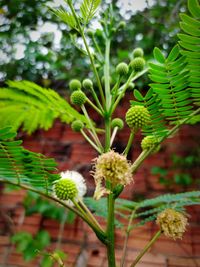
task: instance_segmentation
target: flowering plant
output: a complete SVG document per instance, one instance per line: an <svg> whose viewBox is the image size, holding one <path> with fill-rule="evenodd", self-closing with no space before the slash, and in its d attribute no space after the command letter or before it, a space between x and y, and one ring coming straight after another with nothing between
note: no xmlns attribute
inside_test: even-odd
<svg viewBox="0 0 200 267"><path fill-rule="evenodd" d="M147 67L142 48L137 48L132 52L130 62L121 62L115 67L116 85L111 86L110 50L112 43L112 35L125 23L119 23L116 27L111 8L105 14L105 18L101 20L102 29L101 37L105 44L105 56L101 51L95 38L95 32L86 31L87 25L94 16L101 0L84 0L80 7L80 12L76 11L71 0L65 0L69 10L62 8L52 10L59 18L82 37L85 49L80 48L89 58L96 83L88 78L84 79L82 83L77 79L71 80L69 87L71 91L70 102L78 108L78 112L53 90L41 88L33 83L25 81L8 82L8 88L3 88L0 93L0 98L5 101L0 103L2 108L1 115L12 105L18 111L1 118L1 125L7 127L0 129L0 167L1 181L19 186L48 198L73 211L79 216L90 226L107 249L109 267L116 267L114 234L115 228L115 203L120 202L119 197L124 188L133 182L135 173L146 158L159 150L160 144L166 139L175 134L180 127L200 112L199 73L195 70L199 62L199 26L200 8L197 0L188 0L188 6L191 16L181 14L181 28L183 33L179 34L179 44L174 47L167 57L157 48L154 49L155 62L150 62ZM23 129L28 132L32 132L38 128L48 129L52 125L54 118L59 118L66 123L70 123L73 131L80 133L100 155L95 160L92 174L96 185L94 197L100 203L103 196L107 198L107 226L104 230L97 219L86 205L83 197L86 192L86 187L84 179L81 175L73 171L64 172L59 175L51 172L55 170L55 162L43 156L23 149L20 141L9 141L17 135L9 126L16 129L23 125ZM181 238L187 226L187 218L184 212L184 206L195 204L199 203L200 191L179 194L162 196L152 199L139 202L129 202L130 215L120 267L125 265L127 243L134 219L144 215L145 219L140 221L140 225L155 219L160 229L134 260L131 267L135 266L146 252L162 233L174 239ZM114 112L128 89L134 87L133 82L147 72L152 82L148 91L144 96L135 88L134 97L124 119L120 118L114 118ZM125 149L121 155L111 147L119 130L123 128L124 120L130 129L130 135ZM142 151L135 161L131 162L127 160L127 155L134 141L134 137L141 130L144 137L141 142ZM103 129L98 129L88 114L86 104L95 110L103 120L104 124ZM93 42L95 54L91 52L91 45L87 45L90 37ZM100 140L99 133L104 134L104 141ZM87 92L91 93L92 99L87 96ZM141 208L148 208L144 213Z"/></svg>

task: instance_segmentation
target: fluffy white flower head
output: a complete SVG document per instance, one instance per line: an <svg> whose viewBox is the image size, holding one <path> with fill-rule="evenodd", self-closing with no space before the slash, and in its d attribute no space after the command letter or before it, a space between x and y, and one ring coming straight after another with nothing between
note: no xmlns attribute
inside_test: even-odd
<svg viewBox="0 0 200 267"><path fill-rule="evenodd" d="M75 171L71 171L67 170L68 171L61 172L61 178L58 180L54 182L53 189L53 193L54 197L59 198L56 193L56 184L60 182L69 181L71 181L74 186L75 186L76 190L74 191L75 193L74 201L78 201L78 199L82 199L83 197L86 193L87 189L86 185L85 180L81 174ZM69 200L64 200L65 203L71 206L73 206L74 205L72 201L68 199ZM65 195L65 192L64 193ZM68 195L68 192L67 193Z"/></svg>

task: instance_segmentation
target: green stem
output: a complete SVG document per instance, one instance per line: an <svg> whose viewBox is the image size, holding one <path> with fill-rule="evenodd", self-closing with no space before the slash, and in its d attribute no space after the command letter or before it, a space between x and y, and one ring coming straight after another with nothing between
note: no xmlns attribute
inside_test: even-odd
<svg viewBox="0 0 200 267"><path fill-rule="evenodd" d="M54 201L68 209L72 211L83 219L95 232L96 233L102 235L104 234L105 237L105 233L102 233L101 229L97 228L97 226L92 223L89 219L89 218L86 217L84 212L82 213L80 209L77 209L71 206L66 204L65 202L58 199L57 198L42 192L38 190L28 186L16 183L13 182L0 179L0 183L1 182L17 186L28 191L30 191L38 194L46 198Z"/></svg>
<svg viewBox="0 0 200 267"><path fill-rule="evenodd" d="M115 127L113 130L110 142L110 145L111 147L114 140L116 135L119 128L120 127Z"/></svg>
<svg viewBox="0 0 200 267"><path fill-rule="evenodd" d="M132 263L130 267L135 267L136 265L140 260L143 256L155 242L160 236L161 235L161 231L159 230L150 241L144 248L136 258L133 263Z"/></svg>
<svg viewBox="0 0 200 267"><path fill-rule="evenodd" d="M111 132L111 117L109 116L107 117L105 117L105 152L108 152L110 148L110 144Z"/></svg>
<svg viewBox="0 0 200 267"><path fill-rule="evenodd" d="M79 205L79 203L74 200L73 201L73 202L78 211L82 214L82 216L84 219L88 224L94 231L97 235L97 236L101 238L101 241L106 240L106 236L102 228L100 226L99 228L98 222L97 224L95 219L94 221L94 217L88 216L87 212L86 214L83 208Z"/></svg>
<svg viewBox="0 0 200 267"><path fill-rule="evenodd" d="M100 232L104 232L104 231L96 219L92 214L88 208L80 198L79 202L82 207L88 216L91 220L92 221L96 224L96 226L102 231Z"/></svg>
<svg viewBox="0 0 200 267"><path fill-rule="evenodd" d="M107 250L108 266L111 267L116 267L115 258L115 243L114 232L115 228L114 221L114 206L115 202L112 191L108 196L108 212L107 229L107 239L108 241L107 246Z"/></svg>
<svg viewBox="0 0 200 267"><path fill-rule="evenodd" d="M98 52L103 59L103 55L101 50L97 42L96 41L95 36L94 38L94 34L92 34L92 39L95 46Z"/></svg>
<svg viewBox="0 0 200 267"><path fill-rule="evenodd" d="M99 147L95 144L94 143L86 134L82 129L81 132L81 133L83 136L88 142L97 152L101 154L101 151Z"/></svg>
<svg viewBox="0 0 200 267"><path fill-rule="evenodd" d="M123 248L122 257L120 264L120 267L123 267L124 265L127 252L128 239L131 231L132 227L131 228L132 223L135 213L136 209L134 209L131 214L130 218L129 219L128 227L127 227L125 240Z"/></svg>
<svg viewBox="0 0 200 267"><path fill-rule="evenodd" d="M123 153L126 157L127 156L133 142L134 136L135 136L135 132L136 131L132 130L131 131L127 145Z"/></svg>
<svg viewBox="0 0 200 267"><path fill-rule="evenodd" d="M87 120L91 130L95 139L95 141L97 145L100 150L103 150L103 148L99 139L97 135L94 127L88 114L86 109L84 105L81 106L81 107L84 114Z"/></svg>
<svg viewBox="0 0 200 267"><path fill-rule="evenodd" d="M94 60L92 54L91 55L90 50L85 37L84 32L81 26L78 18L74 9L72 2L69 0L67 0L67 2L75 19L78 26L79 31L83 39L84 44L87 52L90 59L91 65L96 78L100 93L102 100L103 105L105 105L105 100L103 92L103 90L99 76L97 70L95 66Z"/></svg>
<svg viewBox="0 0 200 267"><path fill-rule="evenodd" d="M93 109L97 111L97 113L98 113L102 116L103 115L101 110L93 104L92 100L91 102L89 98L86 98L86 100L88 103L89 104L90 104Z"/></svg>
<svg viewBox="0 0 200 267"><path fill-rule="evenodd" d="M167 134L160 139L158 144L154 146L150 149L148 150L144 150L138 157L132 165L131 170L132 168L132 173L135 173L142 163L154 150L160 143L168 137L174 134L180 127L182 125L185 123L195 115L199 113L200 112L200 108L199 108L193 112L186 118L180 121L180 123L176 125L170 130L167 133Z"/></svg>
<svg viewBox="0 0 200 267"><path fill-rule="evenodd" d="M115 111L115 110L118 104L124 95L126 91L129 86L129 84L135 80L139 77L141 76L149 70L147 69L143 70L142 72L135 74L133 71L130 75L126 83L121 87L119 89L121 92L117 98L113 106L112 105L111 114Z"/></svg>
<svg viewBox="0 0 200 267"><path fill-rule="evenodd" d="M106 42L105 57L104 74L105 80L105 88L106 104L106 110L108 111L110 108L111 102L110 85L110 58L109 60L110 54L110 43L111 43L110 39L106 38Z"/></svg>

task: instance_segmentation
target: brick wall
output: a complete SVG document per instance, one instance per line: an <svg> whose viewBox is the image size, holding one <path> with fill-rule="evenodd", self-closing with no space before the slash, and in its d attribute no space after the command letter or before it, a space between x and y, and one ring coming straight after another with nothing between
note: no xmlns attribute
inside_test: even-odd
<svg viewBox="0 0 200 267"><path fill-rule="evenodd" d="M56 121L53 128L46 132L41 130L38 131L32 136L21 135L24 141L24 147L36 152L40 152L50 157L54 157L58 163L60 171L71 169L81 172L87 180L88 190L88 195L92 195L94 188L93 178L89 174L91 167L91 160L98 155L84 140L78 133L72 132L69 126L61 124L59 121ZM57 243L57 238L60 226L58 222L48 219L42 218L40 214L36 214L30 217L25 216L22 202L25 192L20 191L1 194L0 199L1 208L0 231L0 266L16 267L27 266L40 266L39 258L31 262L25 262L20 254L16 253L15 249L10 243L9 236L14 232L23 230L28 231L34 234L40 229L46 229L51 235L51 244L50 251L56 247ZM151 175L150 170L152 166L157 166L169 168L171 163L170 156L174 153L185 156L189 154L191 150L199 145L199 126L183 126L180 132L170 139L164 142L159 153L148 158L134 177L134 184L127 186L121 196L131 199L135 198L140 195L151 197L165 192L166 188L158 183L158 177ZM163 235L146 255L137 267L162 267L166 266L173 267L192 267L200 266L200 214L197 207L187 208L191 215L190 224L183 240L176 242L166 239ZM82 266L95 267L106 266L106 252L104 248L96 238L93 232L81 220L77 218L74 225L66 224L63 231L61 249L66 252L68 256L66 262L68 266ZM128 248L127 267L133 259L155 232L157 228L154 223L149 223L143 227L133 231L129 239ZM129 136L129 129L125 127L117 136L114 146L120 153L124 148ZM119 261L122 253L124 234L122 230L116 229L116 250L117 260ZM140 146L141 136L137 135L134 145L129 154L129 159L134 160L140 152ZM127 98L117 111L116 116L123 117L128 107L128 101ZM200 172L198 166L192 170L194 177ZM175 187L172 191L177 192L181 188ZM94 117L95 121L100 125L100 121Z"/></svg>

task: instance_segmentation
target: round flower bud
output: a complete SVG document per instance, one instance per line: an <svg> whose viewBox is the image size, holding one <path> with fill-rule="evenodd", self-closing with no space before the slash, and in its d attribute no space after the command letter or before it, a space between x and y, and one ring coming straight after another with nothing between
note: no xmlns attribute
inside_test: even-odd
<svg viewBox="0 0 200 267"><path fill-rule="evenodd" d="M89 79L84 79L82 83L83 87L86 89L91 89L93 86L93 82Z"/></svg>
<svg viewBox="0 0 200 267"><path fill-rule="evenodd" d="M86 96L82 91L78 90L79 91L75 91L71 94L70 99L71 103L74 103L72 104L80 106L83 105L86 101Z"/></svg>
<svg viewBox="0 0 200 267"><path fill-rule="evenodd" d="M133 90L135 88L135 84L132 82L131 81L128 87L129 90Z"/></svg>
<svg viewBox="0 0 200 267"><path fill-rule="evenodd" d="M148 111L144 106L137 105L132 107L126 112L126 121L127 125L131 128L135 128L137 129L142 128L147 125L150 121L150 115Z"/></svg>
<svg viewBox="0 0 200 267"><path fill-rule="evenodd" d="M148 150L152 148L157 142L157 140L155 136L147 136L145 137L144 137L141 143L142 150Z"/></svg>
<svg viewBox="0 0 200 267"><path fill-rule="evenodd" d="M127 75L127 74L129 70L129 68L127 64L123 62L122 62L117 65L116 70L117 74L121 75L119 76L123 76Z"/></svg>
<svg viewBox="0 0 200 267"><path fill-rule="evenodd" d="M79 132L83 129L84 125L82 121L78 120L76 120L72 122L71 127L74 132Z"/></svg>
<svg viewBox="0 0 200 267"><path fill-rule="evenodd" d="M188 223L187 219L183 214L172 209L168 208L169 209L166 209L157 216L157 218L156 222L160 227L161 231L168 237L172 238L175 240L179 238L181 239L183 235L183 234L186 230L186 227Z"/></svg>
<svg viewBox="0 0 200 267"><path fill-rule="evenodd" d="M61 179L57 181L56 180L54 187L54 191L57 198L61 200L72 200L77 196L78 192L75 182L69 179Z"/></svg>
<svg viewBox="0 0 200 267"><path fill-rule="evenodd" d="M91 37L94 35L94 31L90 29L88 29L87 32L88 36Z"/></svg>
<svg viewBox="0 0 200 267"><path fill-rule="evenodd" d="M118 28L121 29L122 29L126 27L126 22L124 21L120 21L118 25Z"/></svg>
<svg viewBox="0 0 200 267"><path fill-rule="evenodd" d="M71 90L73 91L81 89L81 82L77 79L72 79L69 84L70 91Z"/></svg>
<svg viewBox="0 0 200 267"><path fill-rule="evenodd" d="M119 118L116 118L112 120L111 125L112 128L118 127L121 131L122 128L123 130L124 124L123 120Z"/></svg>
<svg viewBox="0 0 200 267"><path fill-rule="evenodd" d="M133 50L133 57L135 58L139 57L143 57L144 53L142 48L137 48Z"/></svg>
<svg viewBox="0 0 200 267"><path fill-rule="evenodd" d="M141 57L136 57L138 58L134 58L130 63L130 64L131 70L132 68L135 72L139 72L143 70L145 65L145 60Z"/></svg>

